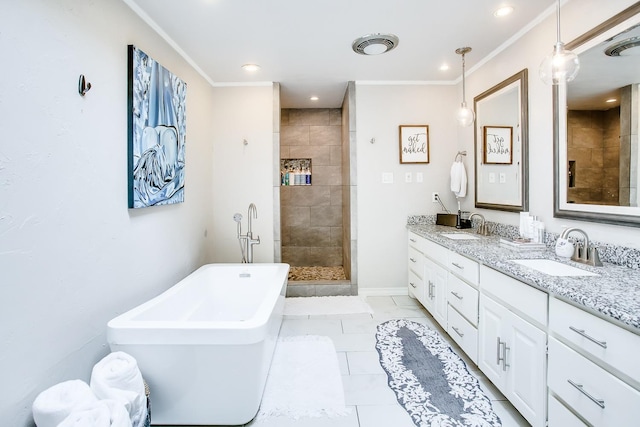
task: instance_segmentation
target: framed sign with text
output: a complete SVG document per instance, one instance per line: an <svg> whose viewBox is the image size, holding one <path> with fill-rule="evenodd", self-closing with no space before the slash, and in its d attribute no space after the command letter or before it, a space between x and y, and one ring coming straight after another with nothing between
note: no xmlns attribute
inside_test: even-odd
<svg viewBox="0 0 640 427"><path fill-rule="evenodd" d="M429 129L428 125L399 125L399 138L400 164L410 164L429 163Z"/></svg>
<svg viewBox="0 0 640 427"><path fill-rule="evenodd" d="M513 128L509 126L484 126L484 142L483 151L484 157L483 162L486 164L512 164L512 154L513 142L512 140Z"/></svg>

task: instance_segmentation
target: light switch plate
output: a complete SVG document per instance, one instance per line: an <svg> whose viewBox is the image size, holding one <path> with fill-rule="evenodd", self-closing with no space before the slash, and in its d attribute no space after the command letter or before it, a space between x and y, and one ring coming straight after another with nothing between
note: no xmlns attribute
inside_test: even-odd
<svg viewBox="0 0 640 427"><path fill-rule="evenodd" d="M506 183L506 173L500 173L499 176L499 182L502 183Z"/></svg>
<svg viewBox="0 0 640 427"><path fill-rule="evenodd" d="M416 182L418 183L422 183L424 179L423 177L423 173L421 172L417 172L416 175Z"/></svg>
<svg viewBox="0 0 640 427"><path fill-rule="evenodd" d="M406 172L405 175L405 182L407 183L411 183L412 181L412 173L410 172Z"/></svg>
<svg viewBox="0 0 640 427"><path fill-rule="evenodd" d="M383 173L382 176L382 183L389 184L393 183L393 173Z"/></svg>
<svg viewBox="0 0 640 427"><path fill-rule="evenodd" d="M495 173L489 173L488 175L488 179L489 183L494 183L496 182L496 178Z"/></svg>

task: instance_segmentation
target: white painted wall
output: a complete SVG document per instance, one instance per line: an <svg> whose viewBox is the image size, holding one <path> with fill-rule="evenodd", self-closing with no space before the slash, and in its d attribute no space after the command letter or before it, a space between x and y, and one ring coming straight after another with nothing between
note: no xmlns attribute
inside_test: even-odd
<svg viewBox="0 0 640 427"><path fill-rule="evenodd" d="M358 285L360 293L383 293L392 290L406 292L406 278L407 274L406 257L407 250L406 223L408 215L440 213L439 205L431 202L431 192L438 192L449 210L457 209L454 196L450 189L450 168L457 152L458 131L454 114L459 104L456 87L451 85L394 85L366 84L356 82L357 176L358 187L357 204L357 239ZM399 126L404 124L429 124L430 164L399 164ZM394 184L382 184L382 174L388 172L394 175ZM423 173L424 181L417 184L415 175L419 172ZM412 183L405 183L405 173L412 173ZM463 210L469 204L469 196L463 202ZM464 161L469 172L470 162L466 157ZM369 141L375 137L375 144Z"/></svg>
<svg viewBox="0 0 640 427"><path fill-rule="evenodd" d="M455 199L449 189L449 169L457 150L465 150L470 154L474 152L473 127L459 129L452 118L462 96L461 86L370 85L359 83L356 90L356 100L358 147L358 253L359 293L369 294L406 291L406 217L412 214L432 214L438 212L438 205L430 203L431 193L438 190L450 211L456 208ZM552 92L538 77L538 68L542 60L552 49L556 37L554 12L508 48L474 69L468 70L466 81L467 102L472 105L474 97L524 68L529 68L529 90L530 211L544 221L549 232L560 232L563 225L582 227L594 240L640 248L640 230L635 228L553 218L553 137ZM634 3L634 0L582 0L566 2L562 9L562 39L568 42ZM432 164L427 165L400 165L398 158L398 128L399 124L430 124ZM467 156L465 163L468 175L468 193L462 204L462 209L481 212L487 220L518 225L519 214L474 208L474 158ZM394 172L395 184L381 184L382 172ZM423 184L414 183L416 171L422 171L426 176ZM413 183L404 183L405 172L413 172ZM368 142L375 137L375 145Z"/></svg>
<svg viewBox="0 0 640 427"><path fill-rule="evenodd" d="M563 225L583 228L593 240L638 248L640 244L640 232L639 228L553 218L553 134L552 89L541 81L538 75L539 66L544 57L551 52L556 39L556 29L555 12L515 43L480 67L471 71L466 80L468 97L472 98L524 68L529 69L529 166L530 212L544 222L548 231L560 233ZM561 15L562 40L566 43L581 35L605 20L633 4L635 0L613 0L605 2L597 0L573 0L562 6ZM488 220L511 224L517 226L519 222L519 214L488 210L480 210ZM458 141L469 152L473 152L473 135L465 136Z"/></svg>
<svg viewBox="0 0 640 427"><path fill-rule="evenodd" d="M252 218L253 235L261 238L260 244L254 246L254 262L274 262L274 232L273 228L274 214L273 123L273 86L269 84L260 86L223 86L214 88L215 105L212 114L214 132L213 145L213 184L212 188L213 208L213 240L214 262L241 262L241 253L237 238L237 225L233 218L235 213L242 213L242 233L246 234L248 223L248 207L251 202L257 206L258 218Z"/></svg>
<svg viewBox="0 0 640 427"><path fill-rule="evenodd" d="M109 351L105 338L106 321L163 291L211 258L203 230L211 227L212 120L213 88L135 15L122 1L29 0L3 3L0 18L0 50L3 60L0 94L2 133L0 140L0 349L0 425L21 427L31 425L31 405L37 393L60 381L76 378L88 381L92 366ZM127 210L127 44L135 44L188 83L185 203L138 210ZM84 73L93 86L84 99L77 92L78 75Z"/></svg>

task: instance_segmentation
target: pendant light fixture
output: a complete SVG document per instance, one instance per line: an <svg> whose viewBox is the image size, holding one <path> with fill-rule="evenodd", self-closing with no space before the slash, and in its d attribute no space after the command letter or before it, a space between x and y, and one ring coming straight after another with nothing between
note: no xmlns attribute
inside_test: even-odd
<svg viewBox="0 0 640 427"><path fill-rule="evenodd" d="M555 85L562 84L572 81L576 76L580 67L578 56L572 51L565 49L564 44L561 40L560 29L560 0L557 0L556 4L557 32L557 41L551 54L547 55L540 65L539 72L540 78L547 84L551 84Z"/></svg>
<svg viewBox="0 0 640 427"><path fill-rule="evenodd" d="M455 50L456 54L460 54L462 57L462 94L463 92L462 102L460 107L456 113L456 118L460 126L465 127L470 126L474 122L475 118L475 114L471 108L467 107L465 93L465 54L470 52L472 49L469 47L462 47Z"/></svg>

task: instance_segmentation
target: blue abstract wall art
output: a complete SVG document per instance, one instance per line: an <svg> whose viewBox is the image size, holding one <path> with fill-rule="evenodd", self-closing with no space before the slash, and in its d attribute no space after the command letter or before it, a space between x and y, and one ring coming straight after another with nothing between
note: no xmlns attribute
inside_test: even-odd
<svg viewBox="0 0 640 427"><path fill-rule="evenodd" d="M186 83L176 76L135 46L129 44L128 49L128 208L138 208L184 202L184 177L186 130Z"/></svg>

